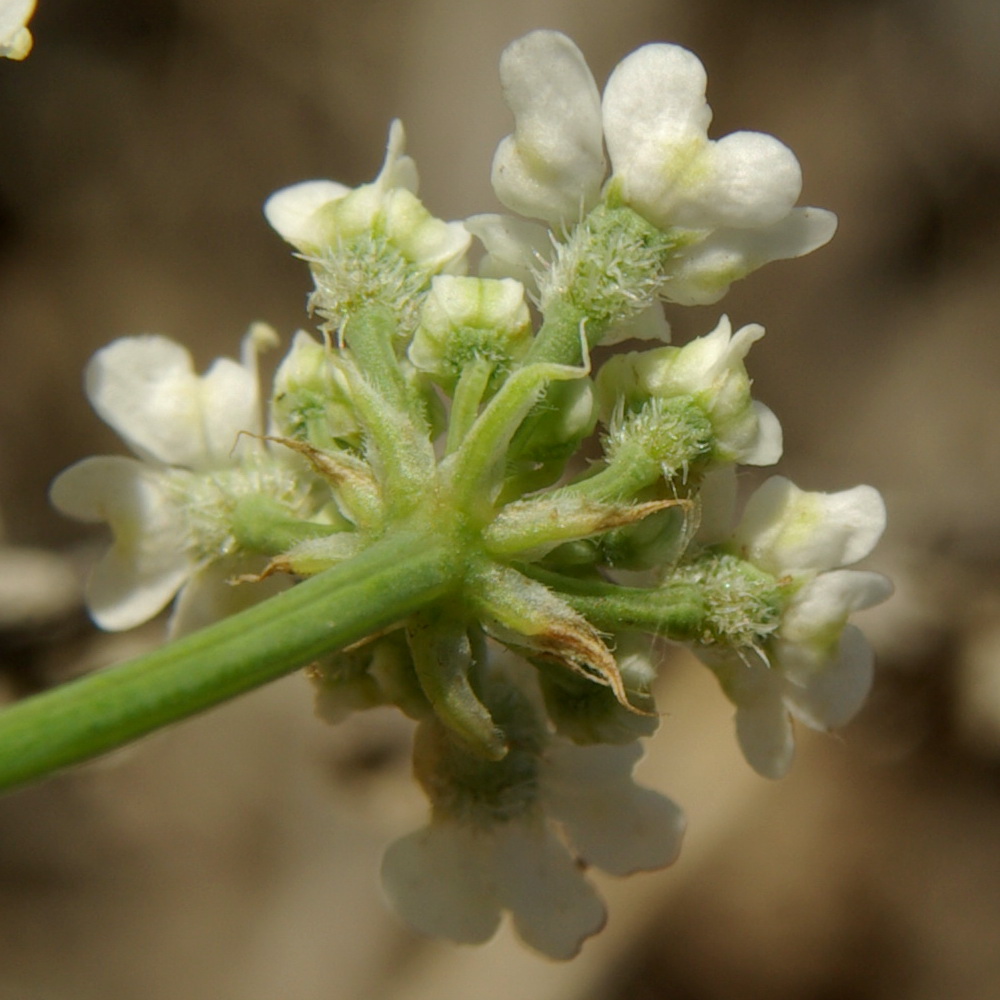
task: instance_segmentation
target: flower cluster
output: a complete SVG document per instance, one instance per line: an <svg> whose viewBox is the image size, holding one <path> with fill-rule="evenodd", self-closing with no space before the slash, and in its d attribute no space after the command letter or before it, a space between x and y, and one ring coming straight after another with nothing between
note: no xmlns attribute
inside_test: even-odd
<svg viewBox="0 0 1000 1000"><path fill-rule="evenodd" d="M836 219L821 209L796 208L802 178L795 156L775 138L749 131L709 140L704 70L692 53L672 45L646 45L618 65L601 96L577 47L560 33L542 30L513 43L502 57L500 77L516 124L493 158L493 185L502 203L525 218L479 215L462 223L437 220L421 203L401 124L392 123L384 164L374 182L356 188L315 180L277 191L264 206L267 219L309 265L320 336L296 333L262 412L255 354L276 337L263 326L250 330L240 363L224 359L198 377L186 351L162 337L124 338L97 354L86 379L90 401L138 457L89 458L63 473L53 486L53 501L72 517L110 522L115 541L89 586L92 615L106 629L128 628L155 615L179 593L172 626L182 631L307 576L362 584L373 553L390 552L403 582L410 558L433 550L436 576L398 615L373 613L346 649L325 648L311 668L319 714L331 721L377 705L395 705L417 722L413 769L432 806L429 824L388 848L383 881L394 907L418 929L469 943L490 938L505 910L529 946L566 959L605 922L605 909L585 874L589 865L617 875L670 864L678 850L684 821L673 802L631 782L642 739L656 730L656 640L686 644L708 665L735 706L738 742L753 769L776 778L791 764L793 716L817 730L840 727L858 711L872 680L872 653L848 617L890 594L882 576L845 568L869 554L885 526L883 501L870 486L832 494L806 493L777 476L754 493L734 529L736 465L772 466L782 455L782 430L773 412L754 398L745 360L764 328L720 320L714 331L672 347L662 305L715 302L735 280L769 261L806 254L831 238ZM591 350L625 338L655 342L596 364ZM473 234L486 249L476 274L468 258ZM589 465L573 460L588 440Z"/></svg>

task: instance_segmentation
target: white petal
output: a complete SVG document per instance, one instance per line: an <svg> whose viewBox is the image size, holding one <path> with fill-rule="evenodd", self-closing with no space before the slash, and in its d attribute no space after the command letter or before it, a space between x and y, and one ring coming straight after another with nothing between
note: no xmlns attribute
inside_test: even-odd
<svg viewBox="0 0 1000 1000"><path fill-rule="evenodd" d="M752 562L775 575L799 571L820 571L853 563L871 552L884 530L886 519L884 502L876 489L864 485L836 493L810 493L799 489L787 479L776 476L768 480L750 497L735 538Z"/></svg>
<svg viewBox="0 0 1000 1000"><path fill-rule="evenodd" d="M604 132L615 175L622 178L628 189L634 184L655 189L657 177L677 147L704 141L712 113L704 97L707 79L703 65L694 54L676 45L652 44L641 47L619 63L608 80L603 99Z"/></svg>
<svg viewBox="0 0 1000 1000"><path fill-rule="evenodd" d="M354 223L346 223L345 232L364 232L370 229L376 212L381 213L385 219L386 234L395 247L408 259L432 271L446 271L450 273L464 273L467 265L464 256L471 242L471 237L462 222L448 222L433 217L409 190L398 188L385 193L378 205L364 207L364 201L356 192L350 204L356 203L360 209Z"/></svg>
<svg viewBox="0 0 1000 1000"><path fill-rule="evenodd" d="M507 208L526 216L554 222L575 221L597 201L605 170L603 155L599 92L584 58L572 41L557 31L539 30L518 39L505 49L501 57L500 72L504 98L515 117L515 132L500 142L492 166L492 181L496 195Z"/></svg>
<svg viewBox="0 0 1000 1000"><path fill-rule="evenodd" d="M702 393L711 388L716 396L724 389L723 379L729 380L734 388L739 384L738 395L743 396L747 385L745 371L741 363L751 346L764 335L764 328L757 324L744 325L734 336L728 316L722 315L716 327L710 333L692 340L677 352L669 355L669 363L658 365L648 365L643 379L644 389L655 395L665 396ZM713 413L720 408L720 401L712 401Z"/></svg>
<svg viewBox="0 0 1000 1000"><path fill-rule="evenodd" d="M441 822L415 832L391 844L383 857L381 872L383 889L394 910L418 931L462 943L481 943L492 937L500 923L500 907L493 881L493 833L480 833L449 823Z"/></svg>
<svg viewBox="0 0 1000 1000"><path fill-rule="evenodd" d="M184 547L184 530L176 507L166 491L161 473L133 459L114 456L85 459L66 470L53 482L49 496L56 507L64 513L84 521L109 521L115 536L115 543L95 569L87 586L87 605L96 623L105 630L116 631L130 629L154 617L166 606L194 569Z"/></svg>
<svg viewBox="0 0 1000 1000"><path fill-rule="evenodd" d="M783 450L783 432L778 418L769 407L755 399L752 404L757 420L757 434L753 445L742 452L739 458L740 463L755 466L766 466L774 464L780 460Z"/></svg>
<svg viewBox="0 0 1000 1000"><path fill-rule="evenodd" d="M415 163L412 158L405 154L405 131L400 119L393 119L390 125L384 162L381 170L374 183L385 191L395 188L404 189L415 195L418 190L418 176Z"/></svg>
<svg viewBox="0 0 1000 1000"><path fill-rule="evenodd" d="M673 224L694 229L724 227L742 229L772 226L787 216L797 200L801 190L801 169L792 151L773 136L757 132L736 132L710 144L695 168L677 179L683 194L671 219Z"/></svg>
<svg viewBox="0 0 1000 1000"><path fill-rule="evenodd" d="M737 230L713 234L712 239L729 239L732 247L738 247L751 271L769 262L801 257L823 246L831 240L837 230L837 215L829 210L813 207L793 208L785 217L773 225L749 232Z"/></svg>
<svg viewBox="0 0 1000 1000"><path fill-rule="evenodd" d="M495 830L496 850L495 859L498 897L502 905L511 911L516 929L524 942L551 958L567 960L576 955L585 939L601 930L606 920L606 912L603 904L564 846L542 826L527 826L514 822Z"/></svg>
<svg viewBox="0 0 1000 1000"><path fill-rule="evenodd" d="M4 40L7 35L16 31L25 25L32 15L35 7L35 0L0 0L0 41Z"/></svg>
<svg viewBox="0 0 1000 1000"><path fill-rule="evenodd" d="M601 337L601 344L606 346L617 344L629 339L650 340L668 344L671 338L671 330L661 303L657 301L637 315L630 319L614 325Z"/></svg>
<svg viewBox="0 0 1000 1000"><path fill-rule="evenodd" d="M88 365L86 372L86 389L88 397L97 412L126 442L139 456L168 464L187 464L204 456L204 442L200 430L197 395L194 389L196 377L190 352L165 336L147 335L119 339L97 352ZM192 428L196 431L195 440L191 440Z"/></svg>
<svg viewBox="0 0 1000 1000"><path fill-rule="evenodd" d="M843 726L854 717L865 701L871 688L874 670L874 655L864 635L856 627L848 625L843 630L835 658L809 679L805 687L799 687L789 684L786 689L786 701L796 717L812 728L825 731ZM783 666L788 655L779 651Z"/></svg>
<svg viewBox="0 0 1000 1000"><path fill-rule="evenodd" d="M33 42L32 36L25 26L34 12L35 0L0 0L0 56L17 60L25 58L30 52Z"/></svg>
<svg viewBox="0 0 1000 1000"><path fill-rule="evenodd" d="M466 219L464 224L467 230L481 241L487 253L480 263L479 272L483 277L512 277L518 280L530 290L537 291L535 272L552 254L552 243L547 229L539 224L515 217L496 214L481 214Z"/></svg>
<svg viewBox="0 0 1000 1000"><path fill-rule="evenodd" d="M737 706L736 721L737 739L746 760L757 773L766 778L777 779L785 776L791 764L794 751L794 736L790 717L780 697L776 694L772 697L761 697Z"/></svg>
<svg viewBox="0 0 1000 1000"><path fill-rule="evenodd" d="M234 614L291 586L290 578L272 575L259 582L237 582L236 578L243 574L263 571L265 562L262 558L259 565L249 564L244 560L215 560L194 573L181 590L171 615L168 628L169 638L178 638Z"/></svg>
<svg viewBox="0 0 1000 1000"><path fill-rule="evenodd" d="M794 208L784 219L772 226L754 230L721 228L711 233L706 239L685 251L664 288L664 294L671 301L684 305L702 305L715 303L724 296L732 283L770 262L803 256L826 244L836 232L837 219L834 213L818 208Z"/></svg>
<svg viewBox="0 0 1000 1000"><path fill-rule="evenodd" d="M650 789L637 786L631 778L632 767L642 752L639 743L620 746L577 747L568 744L553 746L547 754L549 765L545 770L542 789L547 811L562 823L574 848L586 862L612 874L622 876L636 871L660 868L671 864L678 855L684 828L683 813L671 800Z"/></svg>
<svg viewBox="0 0 1000 1000"><path fill-rule="evenodd" d="M261 414L256 366L250 368L229 358L220 358L215 361L203 377L197 380L196 387L201 407L201 422L204 429L204 465L227 465L245 433L253 435L261 433Z"/></svg>
<svg viewBox="0 0 1000 1000"><path fill-rule="evenodd" d="M781 696L786 683L781 675L769 665L757 659L744 659L730 650L714 656L711 648L695 648L696 653L713 669L727 697L737 708L735 720L738 742L746 760L756 772L767 778L782 778L790 766L794 750L794 739L791 721Z"/></svg>
<svg viewBox="0 0 1000 1000"><path fill-rule="evenodd" d="M196 469L227 462L241 431L259 432L258 390L254 373L231 359L218 359L203 379L196 376L189 351L164 336L148 335L118 339L95 355L85 372L88 398L100 416L117 431L136 454L158 462Z"/></svg>
<svg viewBox="0 0 1000 1000"><path fill-rule="evenodd" d="M350 193L350 188L336 182L327 180L304 181L282 189L269 196L264 205L264 213L268 222L283 239L300 249L317 246L322 241L322 228L316 223L316 214L322 206L341 199Z"/></svg>
<svg viewBox="0 0 1000 1000"><path fill-rule="evenodd" d="M891 582L879 573L842 569L822 573L796 593L784 614L781 629L781 636L789 642L803 643L820 636L832 626L839 631L851 613L879 604L891 596L893 589Z"/></svg>

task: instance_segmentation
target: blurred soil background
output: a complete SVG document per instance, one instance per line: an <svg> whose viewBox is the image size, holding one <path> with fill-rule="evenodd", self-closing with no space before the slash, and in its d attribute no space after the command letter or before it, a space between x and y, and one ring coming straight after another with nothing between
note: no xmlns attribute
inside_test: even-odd
<svg viewBox="0 0 1000 1000"><path fill-rule="evenodd" d="M265 318L287 337L305 321L306 270L264 223L259 206L275 188L315 176L356 184L375 176L392 116L404 119L429 208L447 219L496 209L487 176L494 145L511 127L497 88L496 62L504 44L535 26L566 30L586 53L599 83L622 56L651 39L691 46L708 66L715 137L740 127L774 132L795 150L805 170L803 202L835 209L842 223L834 244L802 261L774 264L740 284L719 308L672 311L677 342L712 329L719 312L769 329L750 359L758 396L783 418L787 453L778 469L810 490L874 483L887 497L891 528L868 565L896 578L897 597L862 622L880 652L877 688L864 714L837 739L802 734L792 776L777 785L755 777L735 750L729 709L708 673L679 653L668 660L659 701L666 715L639 775L684 805L690 820L683 858L665 873L600 882L610 901L610 926L570 965L553 965L519 948L508 931L482 950L424 941L400 926L381 904L376 873L384 844L422 822L425 806L408 778L408 727L392 714L370 713L334 730L313 720L308 684L298 675L90 766L0 799L0 1000L661 1000L982 1000L1000 995L1000 67L1000 5L986 0L496 0L38 0L35 52L22 64L0 63L0 493L6 536L0 554L0 702L132 654L160 640L162 621L127 637L95 634L79 604L79 580L101 539L46 506L50 478L79 457L122 449L86 406L80 372L94 350L121 333L163 332L190 346L200 365L234 352L248 323Z"/></svg>

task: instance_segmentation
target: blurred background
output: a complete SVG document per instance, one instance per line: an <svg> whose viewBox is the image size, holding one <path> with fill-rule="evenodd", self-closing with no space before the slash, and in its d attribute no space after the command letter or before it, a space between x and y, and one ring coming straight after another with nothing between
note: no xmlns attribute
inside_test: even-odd
<svg viewBox="0 0 1000 1000"><path fill-rule="evenodd" d="M553 965L521 949L507 930L481 950L424 941L403 928L381 905L376 872L385 844L423 822L424 804L408 778L408 727L392 714L370 713L334 730L313 720L308 684L297 675L92 765L0 800L0 1000L488 1000L518 996L536 1000L975 1000L1000 995L1000 119L1000 5L984 0L398 0L38 0L34 52L22 65L0 61L0 546L0 703L138 652L162 638L162 622L128 636L98 636L80 609L79 580L101 539L49 510L45 490L56 472L84 455L122 450L85 403L80 372L92 352L121 333L163 332L190 346L200 365L235 351L248 323L264 318L287 336L305 322L306 270L264 223L259 206L276 187L318 176L358 185L377 172L390 118L403 118L429 209L447 219L498 209L487 180L494 146L512 125L499 96L496 65L504 44L535 26L564 29L583 49L600 84L617 61L644 41L673 40L696 50L708 68L715 137L741 127L777 133L798 155L806 175L802 202L836 210L841 230L832 245L802 261L774 264L738 285L719 308L671 311L678 342L713 328L719 311L769 329L750 359L756 394L783 418L787 449L779 470L805 488L833 490L868 481L886 494L891 527L868 565L895 577L898 595L861 622L880 653L876 692L859 719L835 739L802 733L792 776L777 785L754 776L735 750L729 709L708 673L680 654L668 661L658 702L666 714L639 777L679 801L690 818L684 853L670 871L599 883L610 904L610 925L571 965Z"/></svg>

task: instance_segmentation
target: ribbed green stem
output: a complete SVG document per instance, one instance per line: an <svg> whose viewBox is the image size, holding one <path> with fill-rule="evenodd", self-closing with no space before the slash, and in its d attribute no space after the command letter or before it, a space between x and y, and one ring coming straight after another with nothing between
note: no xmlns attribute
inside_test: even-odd
<svg viewBox="0 0 1000 1000"><path fill-rule="evenodd" d="M460 446L468 430L474 423L487 387L496 365L486 358L476 358L466 366L458 380L453 396L446 443L446 454L451 454Z"/></svg>
<svg viewBox="0 0 1000 1000"><path fill-rule="evenodd" d="M36 779L62 767L81 762L294 671L319 656L349 644L383 628L442 597L458 582L460 570L453 542L429 531L394 531L356 557L243 612L143 656L25 700L0 713L0 791Z"/></svg>
<svg viewBox="0 0 1000 1000"><path fill-rule="evenodd" d="M552 492L552 498L578 498L600 503L610 503L632 499L645 488L652 485L662 478L663 473L661 464L651 459L643 448L636 443L630 443L618 449L611 462L598 472Z"/></svg>
<svg viewBox="0 0 1000 1000"><path fill-rule="evenodd" d="M597 629L607 631L636 630L658 635L677 641L688 641L698 638L703 631L707 610L703 594L697 586L687 583L668 583L658 588L636 588L619 586L603 581L574 578L531 565L518 567L527 575L555 591L576 611L584 616Z"/></svg>
<svg viewBox="0 0 1000 1000"><path fill-rule="evenodd" d="M552 362L570 365L580 365L583 360L581 352L581 324L585 324L585 333L590 346L594 345L602 332L594 322L587 323L588 318L586 313L566 299L555 299L547 308L543 322L522 365L543 362Z"/></svg>

